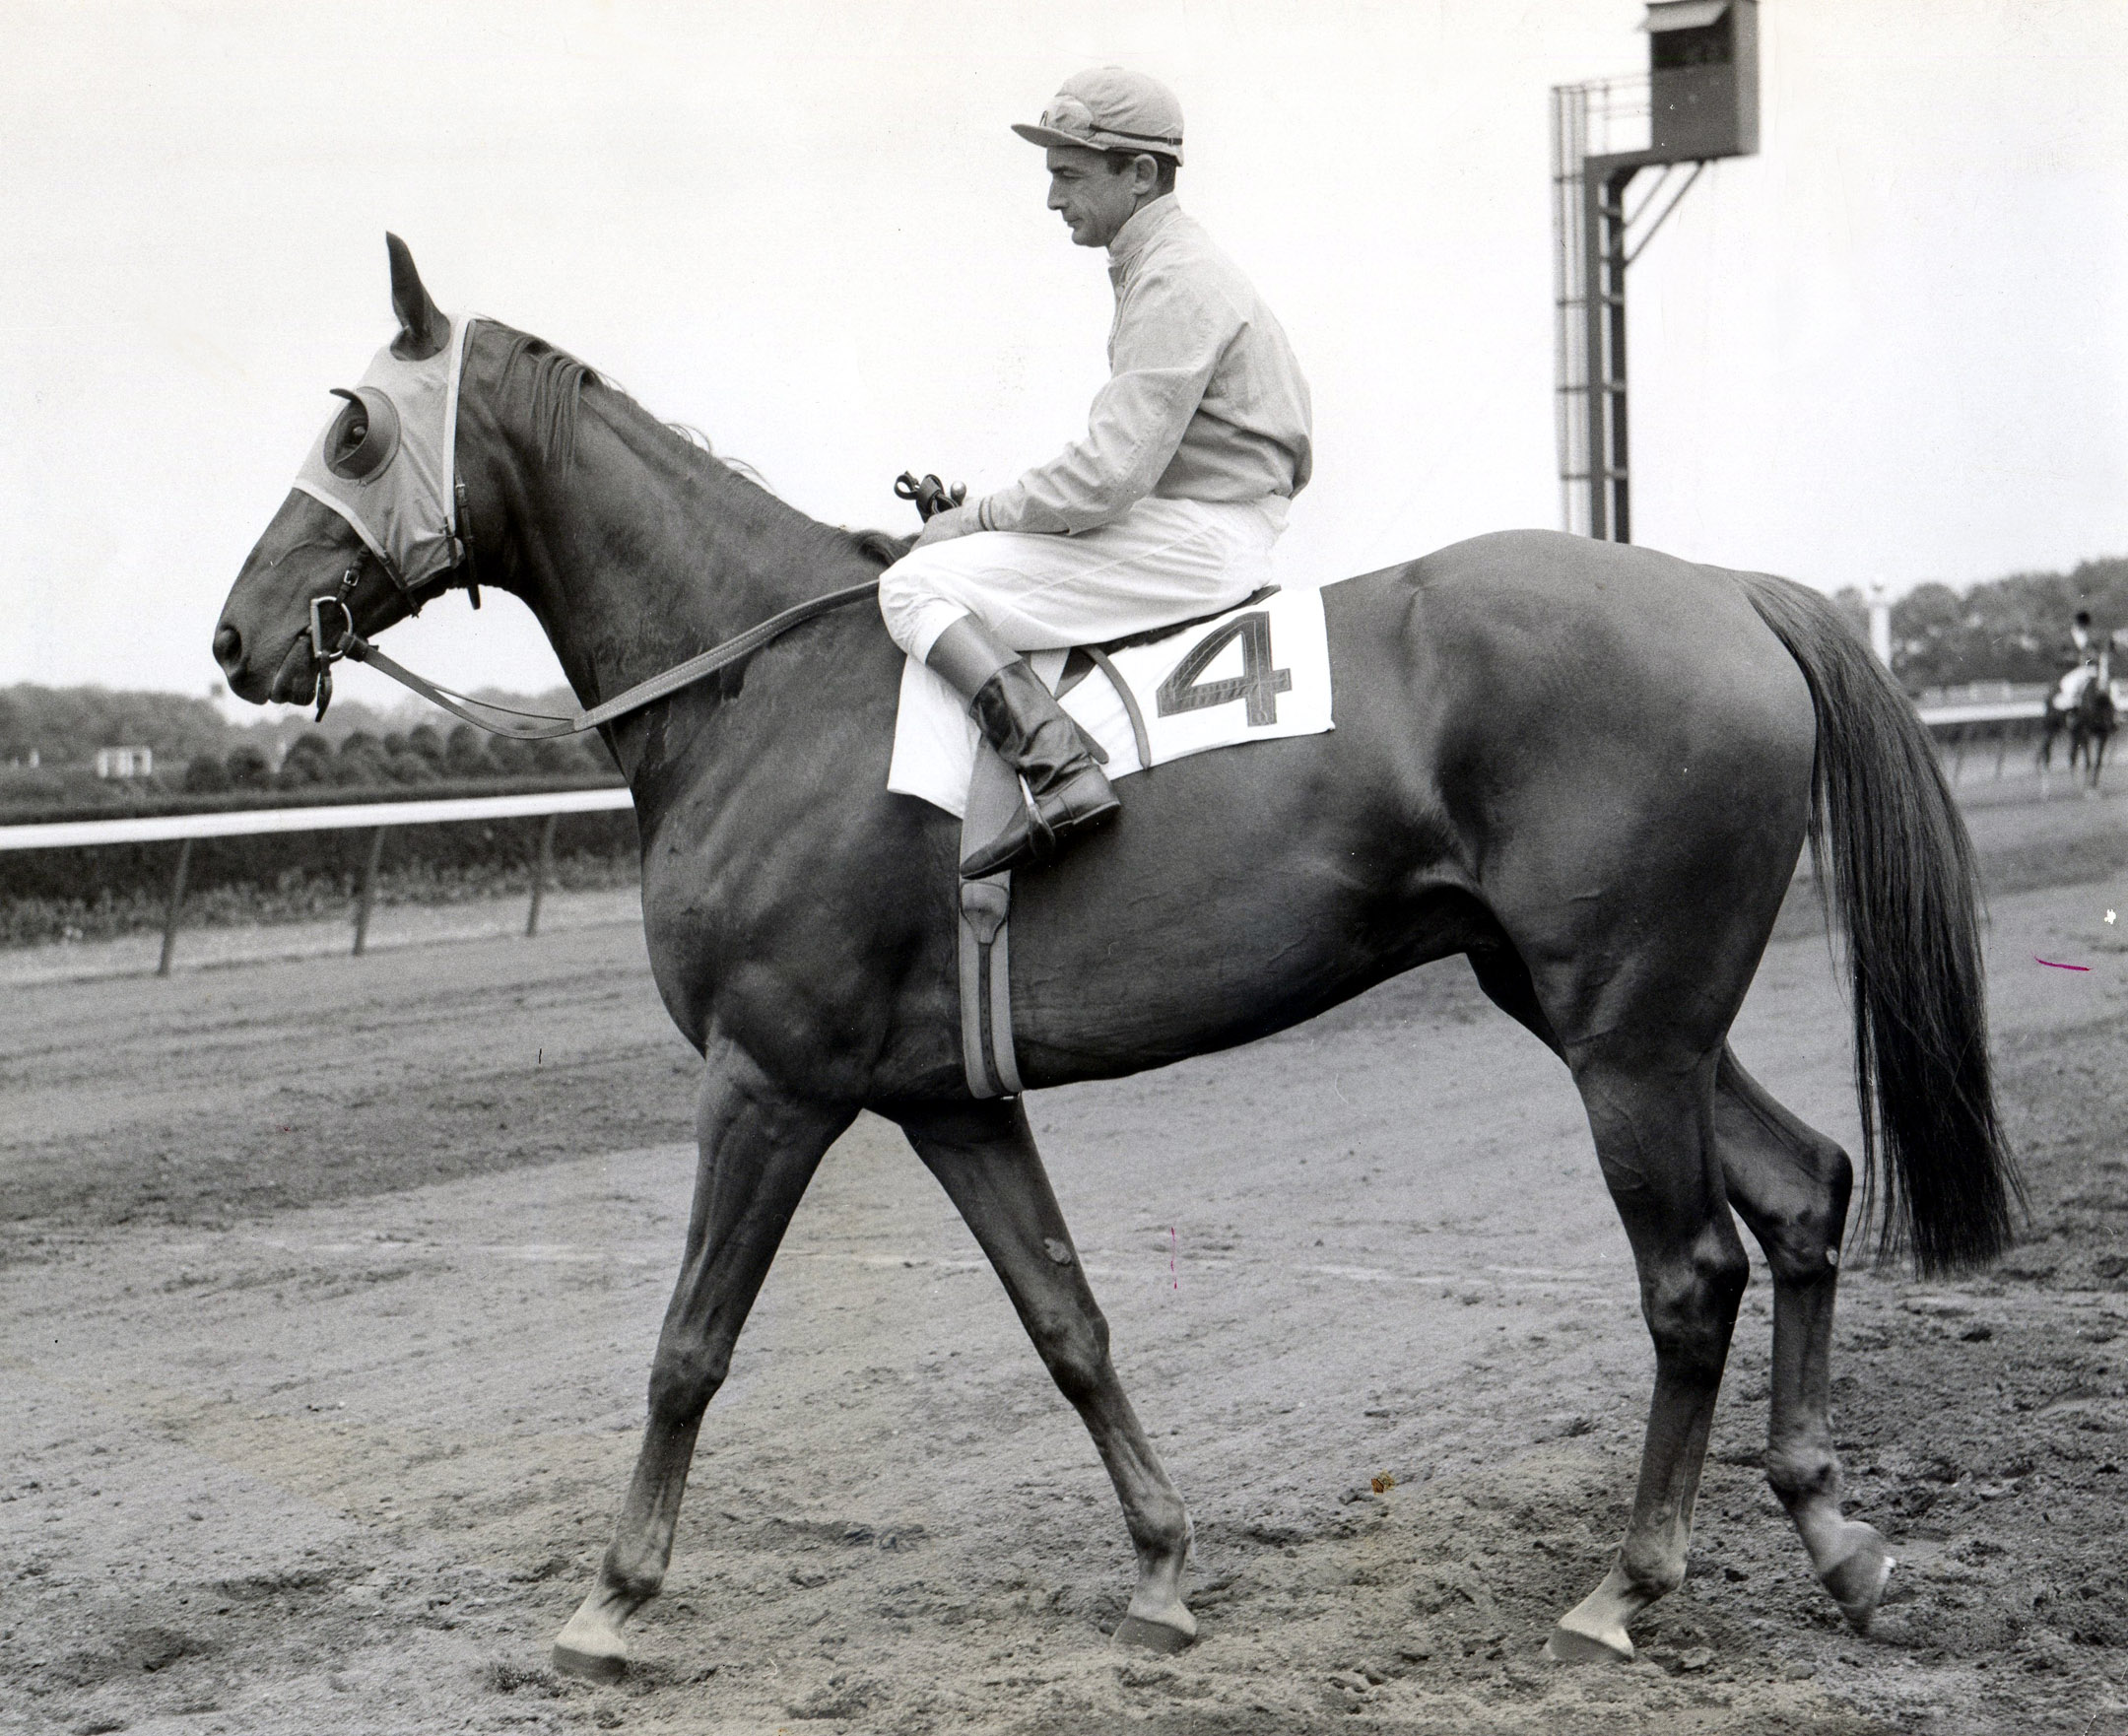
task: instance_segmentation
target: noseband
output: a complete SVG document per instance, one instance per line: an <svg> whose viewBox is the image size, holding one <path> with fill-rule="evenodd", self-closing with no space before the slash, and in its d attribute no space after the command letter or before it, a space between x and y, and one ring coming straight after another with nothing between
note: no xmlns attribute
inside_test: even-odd
<svg viewBox="0 0 2128 1736"><path fill-rule="evenodd" d="M315 721L322 721L332 697L332 664L344 658L368 662L397 679L419 680L383 658L358 634L351 603L361 577L360 558L346 567L335 593L309 599L309 639L317 673ZM408 617L418 616L426 601L461 582L473 609L479 610L482 602L464 480L453 477L454 513L447 533L454 560L432 575L425 594L408 582L398 563L376 548L367 550L400 597ZM328 630L329 613L337 611L337 634ZM466 720L494 729L479 718L468 716Z"/></svg>

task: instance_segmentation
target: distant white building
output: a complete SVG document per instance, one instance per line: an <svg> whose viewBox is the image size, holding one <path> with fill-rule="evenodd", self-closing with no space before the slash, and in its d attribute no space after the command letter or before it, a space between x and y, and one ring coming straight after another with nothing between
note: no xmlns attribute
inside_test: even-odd
<svg viewBox="0 0 2128 1736"><path fill-rule="evenodd" d="M153 771L153 749L145 746L123 746L98 749L96 754L95 767L97 777L103 779L148 777Z"/></svg>

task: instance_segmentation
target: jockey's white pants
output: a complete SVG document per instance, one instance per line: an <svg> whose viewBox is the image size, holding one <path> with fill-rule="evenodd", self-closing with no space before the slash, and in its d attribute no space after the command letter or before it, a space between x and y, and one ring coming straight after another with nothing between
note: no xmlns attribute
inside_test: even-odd
<svg viewBox="0 0 2128 1736"><path fill-rule="evenodd" d="M971 613L1009 648L1026 652L1096 643L1227 610L1271 581L1270 554L1286 523L1287 499L1271 497L1255 502L1207 502L1146 497L1108 524L1070 536L980 531L918 549L888 569L881 579L879 601L890 635L910 655L922 662L947 626Z"/></svg>

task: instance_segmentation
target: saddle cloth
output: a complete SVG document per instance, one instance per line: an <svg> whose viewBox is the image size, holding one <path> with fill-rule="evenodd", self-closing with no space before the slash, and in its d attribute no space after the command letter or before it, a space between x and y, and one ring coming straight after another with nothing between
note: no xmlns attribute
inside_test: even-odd
<svg viewBox="0 0 2128 1736"><path fill-rule="evenodd" d="M1109 754L1104 769L1111 779L1213 749L1248 742L1327 732L1334 724L1324 607L1319 589L1281 590L1160 637L1115 648L1106 662L1132 691L1150 758L1142 756L1130 707L1098 668L1087 675L1083 653L1056 650L1028 653L1028 661L1054 693L1064 684L1059 703ZM964 819L980 736L965 701L928 667L910 658L903 669L888 786Z"/></svg>

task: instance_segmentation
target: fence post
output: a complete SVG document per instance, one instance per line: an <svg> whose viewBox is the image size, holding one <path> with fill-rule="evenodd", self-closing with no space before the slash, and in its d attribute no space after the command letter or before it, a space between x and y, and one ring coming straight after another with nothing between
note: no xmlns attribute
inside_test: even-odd
<svg viewBox="0 0 2128 1736"><path fill-rule="evenodd" d="M537 935L545 886L550 872L553 846L560 818L560 814L549 814L542 827L533 874L530 903L525 933L528 938Z"/></svg>
<svg viewBox="0 0 2128 1736"><path fill-rule="evenodd" d="M372 832L365 868L359 889L353 956L359 957L365 955L382 846L386 829L378 826Z"/></svg>
<svg viewBox="0 0 2128 1736"><path fill-rule="evenodd" d="M165 977L170 974L182 902L184 898L193 839L187 836L181 840L169 892L160 959L157 975Z"/></svg>

